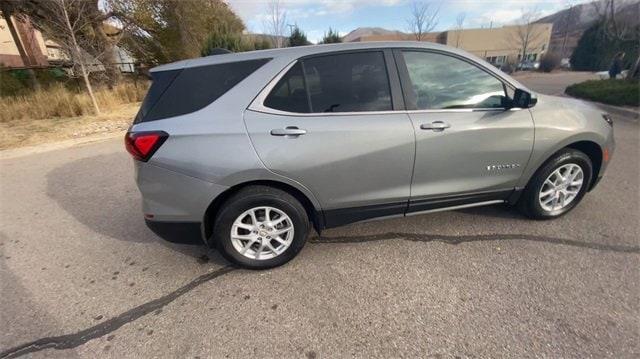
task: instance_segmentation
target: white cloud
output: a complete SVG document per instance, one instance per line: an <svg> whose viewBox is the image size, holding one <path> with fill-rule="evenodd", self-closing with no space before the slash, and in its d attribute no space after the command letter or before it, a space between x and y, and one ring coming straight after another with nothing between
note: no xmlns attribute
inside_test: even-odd
<svg viewBox="0 0 640 359"><path fill-rule="evenodd" d="M348 15L357 9L367 6L393 6L407 0L281 0L288 15L292 20L303 19L311 16ZM265 17L268 0L227 0L230 6L246 21L255 21Z"/></svg>
<svg viewBox="0 0 640 359"><path fill-rule="evenodd" d="M493 12L491 16L494 20L495 21L499 23L508 23L516 21L518 19L522 16L523 12L522 10L500 10Z"/></svg>
<svg viewBox="0 0 640 359"><path fill-rule="evenodd" d="M376 8L375 11L366 11L379 19L384 19L384 26L393 29L404 29L409 10L407 6L412 0L280 0L287 14L287 24L298 23L307 33L309 38L317 39L322 36L317 32L326 26L334 24L342 24L340 30L348 31L356 28L364 23L368 26L377 26L368 19L363 20L361 13L363 8ZM509 25L517 21L525 11L537 9L541 17L565 8L569 2L576 4L587 2L591 0L423 0L443 3L440 13L441 20L438 29L444 29L454 26L454 20L457 13L463 12L467 14L465 27L472 28ZM226 0L245 22L250 32L262 32L264 28L264 22L268 18L267 9L268 0ZM314 35L309 34L314 30Z"/></svg>
<svg viewBox="0 0 640 359"><path fill-rule="evenodd" d="M509 10L503 10L491 11L485 12L478 17L481 23L488 23L492 22L493 24L502 25L515 22L517 20L523 15L523 11L519 9L511 9Z"/></svg>
<svg viewBox="0 0 640 359"><path fill-rule="evenodd" d="M409 0L280 0L282 5L285 10L288 24L303 23L311 18L324 17L334 17L338 16L343 17L349 16L359 9L369 6L394 6ZM267 10L269 0L225 0L232 8L244 21L249 32L260 32L264 31L266 21L269 17ZM320 38L323 36L309 36L309 32L314 29L307 28L309 39Z"/></svg>
<svg viewBox="0 0 640 359"><path fill-rule="evenodd" d="M536 12L539 18L546 16L561 10L568 6L569 1L551 0L504 0L500 1L492 0L455 0L448 3L449 9L465 8L467 7L472 10L465 10L477 14L467 17L468 23L471 27L487 26L491 25L496 26L510 25L517 22L525 12L532 11ZM575 5L591 1L589 0L570 0ZM487 8L493 8L488 11Z"/></svg>

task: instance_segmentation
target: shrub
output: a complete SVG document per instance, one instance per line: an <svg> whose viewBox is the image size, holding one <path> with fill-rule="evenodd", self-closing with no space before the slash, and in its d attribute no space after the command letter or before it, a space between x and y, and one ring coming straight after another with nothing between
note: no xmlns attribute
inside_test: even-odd
<svg viewBox="0 0 640 359"><path fill-rule="evenodd" d="M21 79L20 76L15 75L15 73L7 70L3 68L0 68L0 96L4 97L7 96L12 96L25 93L30 90L26 85Z"/></svg>
<svg viewBox="0 0 640 359"><path fill-rule="evenodd" d="M592 80L572 85L566 88L565 93L572 96L585 99L608 104L613 105L640 106L640 82L637 80L610 79L606 80Z"/></svg>
<svg viewBox="0 0 640 359"><path fill-rule="evenodd" d="M541 57L539 67L540 71L547 72L547 73L552 71L560 66L561 62L561 57L558 55L554 53L547 53Z"/></svg>
<svg viewBox="0 0 640 359"><path fill-rule="evenodd" d="M232 52L240 52L271 48L269 41L263 38L256 38L244 36L240 33L220 32L212 32L207 38L202 48L201 55L204 56L208 56L214 54L216 49L226 49Z"/></svg>
<svg viewBox="0 0 640 359"><path fill-rule="evenodd" d="M0 66L0 97L26 96L34 91L31 84L27 71L23 69L11 69ZM65 70L60 68L43 68L39 69L33 69L38 83L41 89L46 89L52 86L61 84L71 89L77 89L83 86L78 79L70 78Z"/></svg>
<svg viewBox="0 0 640 359"><path fill-rule="evenodd" d="M259 50L270 49L272 48L272 43L267 38L261 37L263 38L254 38L253 41L254 46L255 50Z"/></svg>
<svg viewBox="0 0 640 359"><path fill-rule="evenodd" d="M244 51L244 45L240 34L230 33L222 33L214 32L209 35L203 46L201 53L202 56L209 56L215 53L215 49L225 49L234 52Z"/></svg>

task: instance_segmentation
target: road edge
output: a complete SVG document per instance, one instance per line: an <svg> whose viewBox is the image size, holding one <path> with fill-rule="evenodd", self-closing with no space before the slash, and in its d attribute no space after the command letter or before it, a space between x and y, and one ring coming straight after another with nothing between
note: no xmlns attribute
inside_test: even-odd
<svg viewBox="0 0 640 359"><path fill-rule="evenodd" d="M112 132L96 134L80 138L66 140L29 146L0 150L0 160L20 158L26 156L34 154L48 152L98 142L100 142L119 137L125 138L124 137L126 130L122 131Z"/></svg>

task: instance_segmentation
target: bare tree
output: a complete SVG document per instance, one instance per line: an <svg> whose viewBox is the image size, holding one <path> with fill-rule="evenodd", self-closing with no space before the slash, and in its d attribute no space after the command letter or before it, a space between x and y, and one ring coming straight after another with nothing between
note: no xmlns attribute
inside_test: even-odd
<svg viewBox="0 0 640 359"><path fill-rule="evenodd" d="M438 22L437 18L441 7L441 3L436 4L432 2L425 2L415 1L412 3L410 16L407 20L409 31L414 34L416 40L421 42L425 34L431 31L437 26Z"/></svg>
<svg viewBox="0 0 640 359"><path fill-rule="evenodd" d="M565 0L565 11L562 18L562 35L563 37L561 50L560 54L563 59L571 55L566 53L567 41L571 32L575 27L578 20L579 14L576 10L576 0Z"/></svg>
<svg viewBox="0 0 640 359"><path fill-rule="evenodd" d="M456 20L456 28L455 26L456 34L456 48L460 47L461 42L462 32L464 28L464 22L466 18L466 14L465 12L461 12L457 15Z"/></svg>
<svg viewBox="0 0 640 359"><path fill-rule="evenodd" d="M271 35L274 48L280 48L285 46L284 40L287 23L286 18L286 12L283 5L280 0L270 0L267 6L267 13L268 17L264 25L266 30L265 32Z"/></svg>
<svg viewBox="0 0 640 359"><path fill-rule="evenodd" d="M637 31L634 29L635 25L634 19L637 19L632 16L625 16L618 10L616 0L600 0L592 3L592 5L599 18L599 22L603 25L604 35L610 40L615 42L636 41L638 36ZM640 64L640 56L638 56L627 76L629 78L637 77ZM637 9L635 12L637 17ZM636 7L640 6L636 4Z"/></svg>
<svg viewBox="0 0 640 359"><path fill-rule="evenodd" d="M91 20L89 14L90 10L88 6L88 2L81 0L47 0L39 3L39 10L42 14L39 25L43 28L44 32L63 48L64 51L69 55L75 69L79 70L84 82L87 91L90 97L96 114L100 114L100 109L97 103L89 77L90 70L88 67L91 56L84 50L78 40L78 36L81 32L86 30L91 27Z"/></svg>
<svg viewBox="0 0 640 359"><path fill-rule="evenodd" d="M530 51L536 49L536 45L541 39L543 34L536 25L535 22L539 17L539 12L535 9L524 10L512 33L512 39L519 50L520 57L520 61L524 61Z"/></svg>
<svg viewBox="0 0 640 359"><path fill-rule="evenodd" d="M592 5L599 18L599 21L604 25L605 35L611 39L624 41L632 39L633 31L633 24L628 21L620 20L617 5L615 0L600 0L592 3Z"/></svg>

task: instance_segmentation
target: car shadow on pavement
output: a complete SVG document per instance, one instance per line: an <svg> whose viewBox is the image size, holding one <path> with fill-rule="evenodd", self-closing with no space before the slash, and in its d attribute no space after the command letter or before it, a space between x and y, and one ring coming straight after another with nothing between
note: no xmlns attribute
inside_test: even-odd
<svg viewBox="0 0 640 359"><path fill-rule="evenodd" d="M495 205L476 207L469 208L456 210L458 212L471 215L480 216L490 217L502 219L521 220L526 220L526 218L520 214L516 208L512 206L505 204L499 204Z"/></svg>
<svg viewBox="0 0 640 359"><path fill-rule="evenodd" d="M203 260L217 262L222 265L228 264L217 254L193 237L171 243L162 239L146 227L141 210L140 195L135 185L130 160L119 153L114 153L80 159L54 169L47 174L47 195L51 198L63 209L84 225L98 233L122 241L158 244L187 255Z"/></svg>

